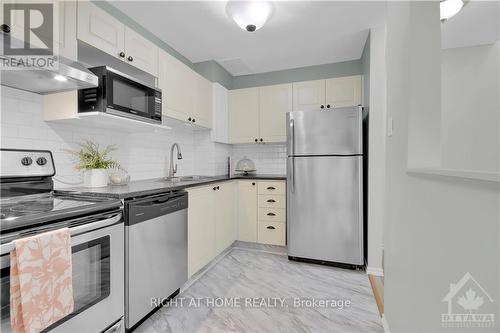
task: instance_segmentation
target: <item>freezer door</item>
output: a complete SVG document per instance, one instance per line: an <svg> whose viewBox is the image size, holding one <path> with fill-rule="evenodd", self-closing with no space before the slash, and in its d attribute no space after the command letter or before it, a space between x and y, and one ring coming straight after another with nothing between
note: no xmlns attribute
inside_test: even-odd
<svg viewBox="0 0 500 333"><path fill-rule="evenodd" d="M296 111L287 113L287 150L288 156L331 155L347 155L362 154L362 107L347 107L345 108L329 109L302 111Z"/></svg>
<svg viewBox="0 0 500 333"><path fill-rule="evenodd" d="M363 265L363 223L362 200L362 156L345 157L336 157L326 156L324 157L289 157L287 161L288 172L287 183L287 221L288 225L287 234L288 256L359 265Z"/></svg>

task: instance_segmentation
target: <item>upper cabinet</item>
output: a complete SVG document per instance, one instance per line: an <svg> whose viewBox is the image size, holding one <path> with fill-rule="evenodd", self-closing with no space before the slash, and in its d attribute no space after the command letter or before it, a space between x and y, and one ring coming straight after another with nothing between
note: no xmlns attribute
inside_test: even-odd
<svg viewBox="0 0 500 333"><path fill-rule="evenodd" d="M194 71L179 60L160 49L158 59L159 59L158 86L162 90L163 96L162 112L165 116L207 128L211 128L212 118L212 83Z"/></svg>
<svg viewBox="0 0 500 333"><path fill-rule="evenodd" d="M278 142L286 142L286 112L292 111L292 84L282 84L280 85L265 86L260 88L259 128L260 132L259 141L262 139L265 143Z"/></svg>
<svg viewBox="0 0 500 333"><path fill-rule="evenodd" d="M78 1L78 20L77 35L78 39L132 65L157 77L158 65L158 47L146 39L130 29L118 20L101 9L88 1Z"/></svg>
<svg viewBox="0 0 500 333"><path fill-rule="evenodd" d="M326 98L325 102L327 107L341 107L354 106L361 105L362 97L362 78L359 74L355 76L351 76L328 79L326 81Z"/></svg>
<svg viewBox="0 0 500 333"><path fill-rule="evenodd" d="M302 111L318 109L324 104L325 100L325 80L316 80L312 81L299 82L293 83L293 111Z"/></svg>
<svg viewBox="0 0 500 333"><path fill-rule="evenodd" d="M212 141L226 144L229 143L229 136L228 129L229 131L228 120L228 90L217 82L213 83L212 112L212 128L211 135Z"/></svg>
<svg viewBox="0 0 500 333"><path fill-rule="evenodd" d="M228 102L229 110L229 139L230 143L240 143L259 142L259 87L256 88L249 88L230 90Z"/></svg>
<svg viewBox="0 0 500 333"><path fill-rule="evenodd" d="M229 92L229 143L261 143L286 142L286 130L285 126L286 112L292 111L292 84L282 84L269 86L231 90Z"/></svg>
<svg viewBox="0 0 500 333"><path fill-rule="evenodd" d="M335 78L324 80L319 80L299 82L293 83L293 111L303 111L324 108L333 108L351 106L356 106L361 104L362 94L362 75L351 76Z"/></svg>

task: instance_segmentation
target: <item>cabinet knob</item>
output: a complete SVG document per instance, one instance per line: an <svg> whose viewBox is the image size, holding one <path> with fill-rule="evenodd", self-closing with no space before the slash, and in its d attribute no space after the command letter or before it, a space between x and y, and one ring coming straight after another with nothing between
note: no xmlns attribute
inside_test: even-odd
<svg viewBox="0 0 500 333"><path fill-rule="evenodd" d="M120 56L118 57L124 58L125 57L125 53L123 51L118 54Z"/></svg>
<svg viewBox="0 0 500 333"><path fill-rule="evenodd" d="M127 60L131 62L133 61L133 57L132 56L128 56Z"/></svg>
<svg viewBox="0 0 500 333"><path fill-rule="evenodd" d="M266 188L268 189L266 190L275 190L275 187L270 186Z"/></svg>
<svg viewBox="0 0 500 333"><path fill-rule="evenodd" d="M256 137L255 142L258 142L258 139Z"/></svg>
<svg viewBox="0 0 500 333"><path fill-rule="evenodd" d="M218 191L220 188L219 186L216 187Z"/></svg>
<svg viewBox="0 0 500 333"><path fill-rule="evenodd" d="M265 228L272 230L274 230L276 228L272 226L268 226Z"/></svg>
<svg viewBox="0 0 500 333"><path fill-rule="evenodd" d="M214 192L217 188L215 187L213 187Z"/></svg>
<svg viewBox="0 0 500 333"><path fill-rule="evenodd" d="M324 105L321 105L320 108L323 109L324 107Z"/></svg>
<svg viewBox="0 0 500 333"><path fill-rule="evenodd" d="M328 103L327 108L330 108L330 105Z"/></svg>
<svg viewBox="0 0 500 333"><path fill-rule="evenodd" d="M193 118L192 120L193 124L195 122L195 118Z"/></svg>
<svg viewBox="0 0 500 333"><path fill-rule="evenodd" d="M11 29L9 25L5 24L3 24L0 26L0 30L5 33L10 33Z"/></svg>
<svg viewBox="0 0 500 333"><path fill-rule="evenodd" d="M252 182L252 185L255 186L255 182Z"/></svg>
<svg viewBox="0 0 500 333"><path fill-rule="evenodd" d="M273 199L270 199L266 201L270 203L274 203L277 202Z"/></svg>
<svg viewBox="0 0 500 333"><path fill-rule="evenodd" d="M190 117L189 116L188 121L192 121L192 118Z"/></svg>
<svg viewBox="0 0 500 333"><path fill-rule="evenodd" d="M263 142L263 140L264 139L260 138L260 142Z"/></svg>
<svg viewBox="0 0 500 333"><path fill-rule="evenodd" d="M269 216L276 216L276 214L271 212L266 214Z"/></svg>

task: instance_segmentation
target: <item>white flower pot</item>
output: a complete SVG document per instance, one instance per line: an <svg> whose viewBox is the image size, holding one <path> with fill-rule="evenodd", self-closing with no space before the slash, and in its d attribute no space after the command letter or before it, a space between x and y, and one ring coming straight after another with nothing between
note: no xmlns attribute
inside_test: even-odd
<svg viewBox="0 0 500 333"><path fill-rule="evenodd" d="M108 185L108 174L107 169L94 169L90 170L85 170L83 175L84 185L86 187L90 187L94 188L99 187L104 187Z"/></svg>

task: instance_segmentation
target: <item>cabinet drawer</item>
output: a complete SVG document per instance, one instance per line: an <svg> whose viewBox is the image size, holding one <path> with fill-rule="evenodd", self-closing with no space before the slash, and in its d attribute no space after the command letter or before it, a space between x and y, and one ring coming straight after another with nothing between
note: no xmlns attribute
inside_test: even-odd
<svg viewBox="0 0 500 333"><path fill-rule="evenodd" d="M259 195L258 198L258 207L267 208L279 208L283 209L286 207L285 204L285 196L281 195Z"/></svg>
<svg viewBox="0 0 500 333"><path fill-rule="evenodd" d="M262 194L269 195L267 194L284 195L285 193L285 182L283 181L259 181L258 184L258 194Z"/></svg>
<svg viewBox="0 0 500 333"><path fill-rule="evenodd" d="M268 221L285 222L286 218L285 209L277 208L263 208L259 207L258 210L258 220L261 221Z"/></svg>
<svg viewBox="0 0 500 333"><path fill-rule="evenodd" d="M267 244L278 245L285 246L285 229L286 225L284 223L266 222L259 222L258 227L258 242L260 243Z"/></svg>

